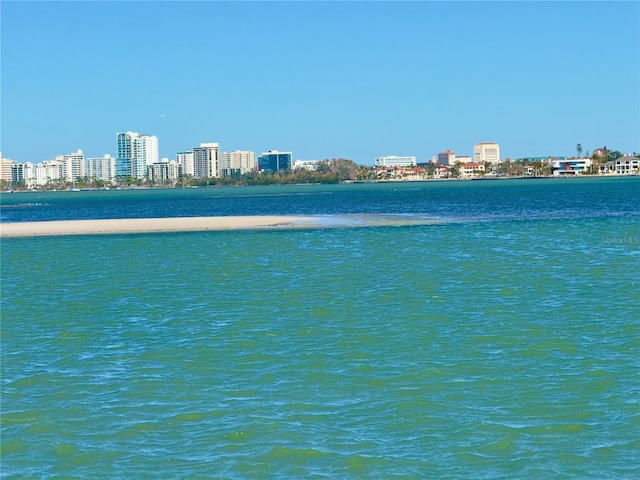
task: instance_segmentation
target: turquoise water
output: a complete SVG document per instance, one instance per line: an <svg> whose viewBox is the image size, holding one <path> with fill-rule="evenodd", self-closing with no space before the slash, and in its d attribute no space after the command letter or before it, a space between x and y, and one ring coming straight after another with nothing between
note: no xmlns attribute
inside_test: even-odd
<svg viewBox="0 0 640 480"><path fill-rule="evenodd" d="M476 181L436 186L440 198L456 198L438 212L449 219L470 210L478 217L477 197L499 197L483 220L397 227L152 234L8 239L2 240L2 397L1 470L3 478L631 478L639 477L640 254L638 200L640 180L622 182L573 182L518 185ZM420 184L407 190L389 185L372 187L378 199L384 194L400 205L407 196L428 194L433 184ZM611 202L609 209L590 204L596 194L580 202L573 195L589 188ZM331 197L335 187L314 187L304 202ZM549 203L570 202L571 215L549 214ZM355 185L339 194L362 203ZM525 191L528 208L523 216L523 199L512 192ZM252 193L246 202L260 202Z"/></svg>

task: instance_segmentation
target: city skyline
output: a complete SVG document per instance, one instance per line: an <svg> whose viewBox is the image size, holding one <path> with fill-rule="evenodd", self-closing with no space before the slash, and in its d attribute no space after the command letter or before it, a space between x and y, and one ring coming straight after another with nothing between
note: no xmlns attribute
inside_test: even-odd
<svg viewBox="0 0 640 480"><path fill-rule="evenodd" d="M473 155L473 146L480 142L498 142L502 158L574 154L578 142L588 151L605 146L628 152L640 150L640 35L637 28L638 2L405 2L243 2L235 3L115 2L2 2L2 155L17 161L37 163L81 148L89 158L115 153L113 138L117 132L134 131L159 137L159 157L175 159L176 154L204 142L218 142L226 150L293 151L299 159L346 158L370 166L381 155L416 155L421 162L450 148L459 155Z"/></svg>

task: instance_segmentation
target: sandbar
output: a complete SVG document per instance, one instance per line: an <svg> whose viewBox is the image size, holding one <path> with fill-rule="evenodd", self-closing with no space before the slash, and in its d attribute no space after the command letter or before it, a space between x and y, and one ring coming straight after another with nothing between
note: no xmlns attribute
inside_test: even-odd
<svg viewBox="0 0 640 480"><path fill-rule="evenodd" d="M9 237L53 236L104 234L206 231L305 228L313 227L315 223L313 217L297 216L218 216L214 217L133 218L123 219L106 219L20 222L0 223L0 237L4 238Z"/></svg>

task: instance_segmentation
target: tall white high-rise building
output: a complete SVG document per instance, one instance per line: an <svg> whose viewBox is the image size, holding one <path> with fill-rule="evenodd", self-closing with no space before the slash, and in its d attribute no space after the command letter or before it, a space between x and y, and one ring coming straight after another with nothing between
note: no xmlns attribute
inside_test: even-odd
<svg viewBox="0 0 640 480"><path fill-rule="evenodd" d="M102 157L86 158L86 176L100 180L110 182L114 180L116 176L116 158L112 157L108 154L107 154Z"/></svg>
<svg viewBox="0 0 640 480"><path fill-rule="evenodd" d="M176 155L176 160L180 169L180 176L194 176L194 157L193 150L188 150L183 152L178 152Z"/></svg>
<svg viewBox="0 0 640 480"><path fill-rule="evenodd" d="M116 164L117 176L138 178L142 178L146 176L148 166L159 161L158 148L158 137L135 132L117 133L117 153Z"/></svg>
<svg viewBox="0 0 640 480"><path fill-rule="evenodd" d="M158 142L158 137L144 134L134 139L133 146L132 176L135 178L143 178L147 176L147 167L155 163L159 163Z"/></svg>
<svg viewBox="0 0 640 480"><path fill-rule="evenodd" d="M69 182L74 182L79 178L85 177L85 159L82 150L78 149L78 151L74 153L63 155L58 155L55 160L62 164L63 177Z"/></svg>
<svg viewBox="0 0 640 480"><path fill-rule="evenodd" d="M227 177L235 175L248 173L256 170L255 152L249 151L243 151L238 150L230 152L223 152L220 154L219 169L220 176Z"/></svg>
<svg viewBox="0 0 640 480"><path fill-rule="evenodd" d="M500 151L498 143L488 142L477 143L474 147L474 163L481 163L488 162L495 165L500 163Z"/></svg>
<svg viewBox="0 0 640 480"><path fill-rule="evenodd" d="M195 178L206 178L219 177L218 157L219 157L219 143L201 143L199 147L193 147L194 175Z"/></svg>

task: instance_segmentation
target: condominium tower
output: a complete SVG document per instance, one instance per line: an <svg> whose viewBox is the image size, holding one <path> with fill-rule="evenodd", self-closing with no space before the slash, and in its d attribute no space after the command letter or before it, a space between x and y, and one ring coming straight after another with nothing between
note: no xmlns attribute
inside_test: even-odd
<svg viewBox="0 0 640 480"><path fill-rule="evenodd" d="M203 143L198 147L192 148L194 169L194 178L206 178L219 177L219 167L218 163L219 151L219 143Z"/></svg>
<svg viewBox="0 0 640 480"><path fill-rule="evenodd" d="M185 176L194 177L194 157L193 150L188 150L186 151L176 153L176 160L179 166L181 176Z"/></svg>
<svg viewBox="0 0 640 480"><path fill-rule="evenodd" d="M116 159L107 154L102 157L92 157L86 159L86 174L88 177L109 182L113 181L116 176Z"/></svg>
<svg viewBox="0 0 640 480"><path fill-rule="evenodd" d="M85 159L82 150L78 149L77 152L69 154L56 156L55 161L62 163L62 175L68 182L74 182L79 178L85 177Z"/></svg>
<svg viewBox="0 0 640 480"><path fill-rule="evenodd" d="M116 170L117 176L123 177L130 176L134 178L145 178L148 166L159 161L158 154L158 137L135 132L117 133L117 147Z"/></svg>
<svg viewBox="0 0 640 480"><path fill-rule="evenodd" d="M243 151L237 150L232 152L222 152L220 156L219 169L221 176L228 177L235 175L244 174L254 171L256 168L255 153L251 151Z"/></svg>

